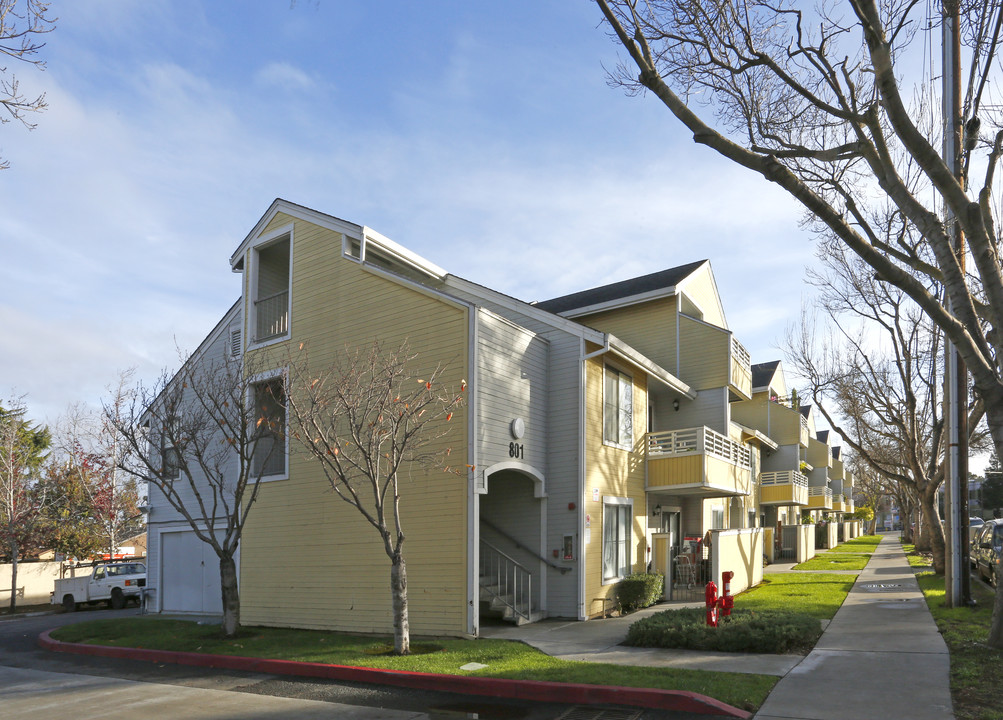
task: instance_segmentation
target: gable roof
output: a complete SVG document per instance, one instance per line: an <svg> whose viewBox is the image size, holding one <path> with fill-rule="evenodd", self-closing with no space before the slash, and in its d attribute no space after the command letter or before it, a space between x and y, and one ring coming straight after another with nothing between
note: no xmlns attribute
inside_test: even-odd
<svg viewBox="0 0 1003 720"><path fill-rule="evenodd" d="M828 442L829 430L820 430L816 432L816 439L821 442L826 443Z"/></svg>
<svg viewBox="0 0 1003 720"><path fill-rule="evenodd" d="M752 389L763 388L767 387L774 376L780 364L780 360L756 364L751 365L752 377Z"/></svg>
<svg viewBox="0 0 1003 720"><path fill-rule="evenodd" d="M568 312L572 310L594 306L643 295L672 294L676 286L708 261L702 260L642 276L574 293L549 300L534 303L535 306L556 314Z"/></svg>

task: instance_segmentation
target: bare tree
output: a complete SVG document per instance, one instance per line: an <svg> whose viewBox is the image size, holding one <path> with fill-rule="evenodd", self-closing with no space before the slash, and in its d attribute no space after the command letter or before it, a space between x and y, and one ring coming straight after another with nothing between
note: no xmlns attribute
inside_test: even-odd
<svg viewBox="0 0 1003 720"><path fill-rule="evenodd" d="M986 411L987 423L998 453L1003 449L1003 276L994 196L998 195L997 163L1003 152L1003 125L996 105L981 100L995 66L1003 8L999 0L975 3L944 2L945 17L953 18L960 6L961 36L968 54L968 84L958 124L965 134L950 138L959 158L957 165L934 147L935 135L924 131L929 103L909 103L902 89L922 84L922 73L901 60L914 37L941 20L925 16L927 5L909 0L850 0L807 6L788 0L596 0L613 36L630 57L611 77L630 92L651 91L693 135L694 140L779 186L805 208L815 229L843 242L883 279L909 296L958 349ZM997 593L989 644L1003 648L1003 591ZM889 216L908 232L884 233ZM956 253L957 229L967 241L967 253ZM967 184L979 167L978 187L970 196Z"/></svg>
<svg viewBox="0 0 1003 720"><path fill-rule="evenodd" d="M375 342L368 352L349 350L329 367L318 371L310 367L308 355L301 344L299 356L290 359L286 395L290 416L290 433L317 462L337 497L357 510L379 535L391 565L390 581L394 622L394 653L409 653L409 629L406 566L404 552L405 534L401 516L401 478L412 466L427 467L444 466L446 470L466 473L466 467L452 468L446 464L450 449L441 444L449 432L447 424L463 398L464 385L457 391L438 387L444 369L441 365L421 375L416 369L418 357L405 343L391 350Z"/></svg>
<svg viewBox="0 0 1003 720"><path fill-rule="evenodd" d="M0 54L44 71L45 63L37 56L44 46L39 37L51 31L55 28L56 19L49 16L49 3L38 0L0 0ZM23 95L18 79L13 73L8 73L5 65L0 67L0 102L6 112L0 115L0 123L5 124L17 120L30 130L36 126L27 119L27 114L41 112L47 107L44 93L33 98ZM0 158L0 170L8 168L10 164Z"/></svg>
<svg viewBox="0 0 1003 720"><path fill-rule="evenodd" d="M105 419L117 433L122 450L117 467L139 480L148 481L169 505L183 517L199 539L213 549L219 560L223 614L222 629L227 638L237 635L240 625L240 605L235 555L262 477L270 473L275 458L284 460L281 382L259 380L250 361L195 356L184 359L180 370L174 375L166 373L151 388L140 383L123 394L124 402L105 404Z"/></svg>
<svg viewBox="0 0 1003 720"><path fill-rule="evenodd" d="M109 557L113 556L121 540L143 530L139 504L145 500L140 494L135 477L128 475L123 477L119 470L124 450L115 424L121 424L134 371L129 370L121 373L116 384L108 389L110 396L103 412L95 413L83 405L70 406L57 427L55 444L59 451L59 459L73 471L68 478L78 480L77 487L90 507L90 517L100 528Z"/></svg>
<svg viewBox="0 0 1003 720"><path fill-rule="evenodd" d="M808 280L820 290L814 302L817 314L805 312L798 327L788 329L785 353L789 364L807 383L807 391L830 426L839 433L868 468L886 480L907 509L915 498L921 509L937 573L945 572L945 536L936 499L945 475L945 424L941 415L943 396L941 383L943 354L939 330L899 288L873 280L873 271L842 245L829 243L819 247L820 268L808 271ZM986 443L980 422L984 414L981 402L973 401L968 409L970 439L975 447Z"/></svg>
<svg viewBox="0 0 1003 720"><path fill-rule="evenodd" d="M44 485L38 482L38 473L50 441L48 430L31 424L26 418L26 408L21 397L8 400L5 407L0 406L0 535L11 560L10 613L14 613L16 606L18 561L23 548L30 546L33 534L39 525L46 502Z"/></svg>

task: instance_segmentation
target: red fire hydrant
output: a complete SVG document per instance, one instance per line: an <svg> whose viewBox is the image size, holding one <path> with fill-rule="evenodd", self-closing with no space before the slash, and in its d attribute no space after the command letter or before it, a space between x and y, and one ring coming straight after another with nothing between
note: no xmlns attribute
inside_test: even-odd
<svg viewBox="0 0 1003 720"><path fill-rule="evenodd" d="M706 619L706 625L716 627L718 624L718 603L717 586L713 581L709 581L706 586L705 591Z"/></svg>
<svg viewBox="0 0 1003 720"><path fill-rule="evenodd" d="M718 600L721 616L726 617L730 616L732 608L734 607L734 600L730 590L730 582L734 575L734 571L726 571L722 573L723 587L723 594Z"/></svg>

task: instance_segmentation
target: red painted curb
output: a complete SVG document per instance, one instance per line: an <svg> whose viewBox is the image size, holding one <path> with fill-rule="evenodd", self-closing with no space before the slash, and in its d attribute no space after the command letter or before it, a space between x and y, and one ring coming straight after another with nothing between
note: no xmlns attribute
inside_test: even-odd
<svg viewBox="0 0 1003 720"><path fill-rule="evenodd" d="M447 675L365 668L326 664L172 651L102 646L61 642L50 637L51 630L41 633L37 643L44 649L56 652L238 670L376 684L392 685L406 688L572 704L616 704L748 719L752 717L750 713L709 697L694 692L624 687Z"/></svg>

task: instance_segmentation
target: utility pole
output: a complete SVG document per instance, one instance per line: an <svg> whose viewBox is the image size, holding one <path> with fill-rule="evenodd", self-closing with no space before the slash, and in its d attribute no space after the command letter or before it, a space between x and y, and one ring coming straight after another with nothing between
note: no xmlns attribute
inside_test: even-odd
<svg viewBox="0 0 1003 720"><path fill-rule="evenodd" d="M948 431L945 507L947 517L945 599L947 607L967 606L971 599L970 576L968 569L968 513L967 506L968 444L967 409L968 387L966 366L953 342L946 338L945 389L947 408L946 416ZM942 103L944 123L943 140L944 160L955 176L963 183L961 161L960 21L959 14L959 0L944 0L942 24L943 94ZM954 235L954 249L963 273L965 266L964 236L950 208L945 208L945 225ZM948 297L948 310L954 311Z"/></svg>

